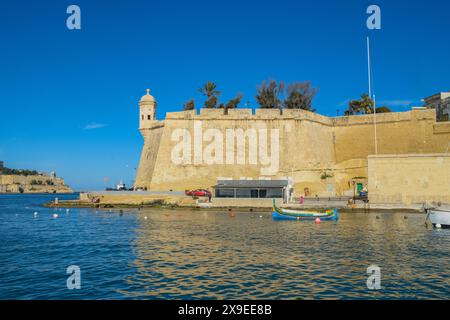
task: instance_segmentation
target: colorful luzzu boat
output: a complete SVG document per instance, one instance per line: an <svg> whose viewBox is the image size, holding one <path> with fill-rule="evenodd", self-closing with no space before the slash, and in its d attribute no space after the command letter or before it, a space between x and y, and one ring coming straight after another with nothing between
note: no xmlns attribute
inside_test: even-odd
<svg viewBox="0 0 450 320"><path fill-rule="evenodd" d="M308 211L303 211L291 210L277 207L275 203L275 199L273 199L273 210L272 214L274 219L279 220L277 219L288 220L316 220L318 217L322 221L330 220L337 221L338 219L338 211L336 208L331 210L326 210L324 213Z"/></svg>

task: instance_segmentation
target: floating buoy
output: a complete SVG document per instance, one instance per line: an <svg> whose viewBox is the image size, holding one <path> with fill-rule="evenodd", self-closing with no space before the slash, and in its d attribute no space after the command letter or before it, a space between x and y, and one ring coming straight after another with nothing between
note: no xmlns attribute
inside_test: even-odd
<svg viewBox="0 0 450 320"><path fill-rule="evenodd" d="M436 224L435 227L437 228L441 228L441 224Z"/></svg>
<svg viewBox="0 0 450 320"><path fill-rule="evenodd" d="M316 225L317 224L321 223L321 219L320 218L316 218L315 221Z"/></svg>
<svg viewBox="0 0 450 320"><path fill-rule="evenodd" d="M66 214L68 214L70 210L68 209L66 209Z"/></svg>
<svg viewBox="0 0 450 320"><path fill-rule="evenodd" d="M260 215L259 218L262 218L264 216Z"/></svg>
<svg viewBox="0 0 450 320"><path fill-rule="evenodd" d="M56 214L53 214L53 218L58 218L58 214L54 213Z"/></svg>
<svg viewBox="0 0 450 320"><path fill-rule="evenodd" d="M37 217L38 213L39 212L34 212L34 217Z"/></svg>

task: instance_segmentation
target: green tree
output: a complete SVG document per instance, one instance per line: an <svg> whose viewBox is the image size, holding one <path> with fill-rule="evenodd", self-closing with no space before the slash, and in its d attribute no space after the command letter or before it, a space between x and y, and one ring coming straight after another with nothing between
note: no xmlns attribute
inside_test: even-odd
<svg viewBox="0 0 450 320"><path fill-rule="evenodd" d="M195 104L194 99L192 99L188 101L183 105L183 110L187 111L190 110L194 110L195 108Z"/></svg>
<svg viewBox="0 0 450 320"><path fill-rule="evenodd" d="M4 167L1 169L0 170L0 174L7 175L19 175L24 176L33 175L37 175L40 173L36 172L38 171L32 170L12 169Z"/></svg>
<svg viewBox="0 0 450 320"><path fill-rule="evenodd" d="M217 85L214 82L208 81L203 86L199 88L199 92L205 95L208 99L212 96L218 96L220 95L220 91L216 90L217 89Z"/></svg>
<svg viewBox="0 0 450 320"><path fill-rule="evenodd" d="M310 81L303 82L295 82L287 86L287 97L284 103L284 107L288 109L301 109L311 111L315 111L312 107L312 102L317 92L317 89L312 87Z"/></svg>
<svg viewBox="0 0 450 320"><path fill-rule="evenodd" d="M368 94L362 94L360 99L351 101L350 100L348 109L345 111L345 115L367 114L369 114L373 113L374 102L372 98L370 98Z"/></svg>
<svg viewBox="0 0 450 320"><path fill-rule="evenodd" d="M205 101L205 103L204 103L206 108L216 108L218 100L219 99L215 96L211 96L210 98Z"/></svg>
<svg viewBox="0 0 450 320"><path fill-rule="evenodd" d="M199 88L199 92L206 96L208 98L207 99L204 104L206 108L215 108L217 104L218 100L218 96L220 96L220 91L217 90L217 86L214 82L208 81L203 86Z"/></svg>
<svg viewBox="0 0 450 320"><path fill-rule="evenodd" d="M256 98L257 102L261 108L270 109L280 109L280 114L282 111L283 104L280 97L284 90L284 83L282 82L278 83L274 80L270 80L267 82L264 80L261 85L257 85L257 93Z"/></svg>
<svg viewBox="0 0 450 320"><path fill-rule="evenodd" d="M377 107L376 109L376 113L385 113L392 112L389 107L385 106L380 106L382 107Z"/></svg>
<svg viewBox="0 0 450 320"><path fill-rule="evenodd" d="M225 104L221 103L218 107L218 108L222 108L224 109L224 113L225 115L228 114L228 110L231 109L237 108L243 97L243 95L242 94L238 94L236 97L230 100Z"/></svg>

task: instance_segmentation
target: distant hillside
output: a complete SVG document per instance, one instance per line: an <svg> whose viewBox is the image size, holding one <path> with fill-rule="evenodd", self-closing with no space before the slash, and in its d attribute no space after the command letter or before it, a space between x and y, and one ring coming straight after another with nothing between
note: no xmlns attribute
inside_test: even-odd
<svg viewBox="0 0 450 320"><path fill-rule="evenodd" d="M63 179L58 177L54 174L49 175L44 173L40 173L35 170L19 169L12 169L4 167L0 167L0 193L69 193L73 192L70 187L66 185Z"/></svg>
<svg viewBox="0 0 450 320"><path fill-rule="evenodd" d="M39 175L39 173L35 170L14 169L13 169L12 169L4 167L2 168L0 168L0 175L19 175L24 176L35 175Z"/></svg>

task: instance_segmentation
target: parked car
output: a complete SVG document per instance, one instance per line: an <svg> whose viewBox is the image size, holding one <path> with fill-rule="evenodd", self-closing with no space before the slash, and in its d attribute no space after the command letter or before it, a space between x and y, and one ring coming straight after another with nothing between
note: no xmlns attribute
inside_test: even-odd
<svg viewBox="0 0 450 320"><path fill-rule="evenodd" d="M185 193L186 195L194 197L211 197L211 192L205 189L198 189L194 190L186 190Z"/></svg>

